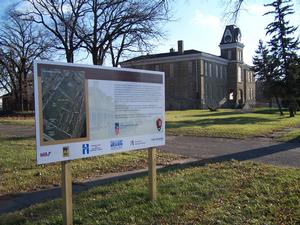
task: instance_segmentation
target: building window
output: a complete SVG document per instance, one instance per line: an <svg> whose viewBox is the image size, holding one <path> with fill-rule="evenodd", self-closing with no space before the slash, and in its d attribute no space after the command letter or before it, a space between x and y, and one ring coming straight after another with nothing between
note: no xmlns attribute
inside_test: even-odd
<svg viewBox="0 0 300 225"><path fill-rule="evenodd" d="M170 64L170 77L173 78L174 78L174 64Z"/></svg>
<svg viewBox="0 0 300 225"><path fill-rule="evenodd" d="M225 81L227 78L227 67L223 67L224 71L223 69L223 74Z"/></svg>
<svg viewBox="0 0 300 225"><path fill-rule="evenodd" d="M204 67L205 72L205 76L209 75L208 74L208 66L206 61L205 64L205 69Z"/></svg>
<svg viewBox="0 0 300 225"><path fill-rule="evenodd" d="M219 71L218 68L219 70L218 65L216 65L216 71L215 69L216 73L216 78L220 77L219 76L219 73L218 75Z"/></svg>
<svg viewBox="0 0 300 225"><path fill-rule="evenodd" d="M160 69L159 70L159 65L155 65L155 71L159 71Z"/></svg>
<svg viewBox="0 0 300 225"><path fill-rule="evenodd" d="M209 63L209 77L212 77L212 65L213 64Z"/></svg>
<svg viewBox="0 0 300 225"><path fill-rule="evenodd" d="M223 68L224 67L220 66L220 78L223 79Z"/></svg>
<svg viewBox="0 0 300 225"><path fill-rule="evenodd" d="M193 67L191 66L193 66L192 62L189 61L188 64L188 73L191 74L192 72Z"/></svg>
<svg viewBox="0 0 300 225"><path fill-rule="evenodd" d="M242 82L242 69L243 68L239 67L238 68L237 80L239 83Z"/></svg>

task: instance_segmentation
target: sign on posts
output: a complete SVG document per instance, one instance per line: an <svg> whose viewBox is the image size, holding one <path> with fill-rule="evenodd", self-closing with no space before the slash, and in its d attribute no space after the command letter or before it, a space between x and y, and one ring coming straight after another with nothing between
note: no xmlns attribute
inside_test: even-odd
<svg viewBox="0 0 300 225"><path fill-rule="evenodd" d="M163 72L95 66L45 61L36 61L34 73L35 91L36 140L37 158L37 164L43 164L77 159L158 146L165 144L165 89Z"/></svg>

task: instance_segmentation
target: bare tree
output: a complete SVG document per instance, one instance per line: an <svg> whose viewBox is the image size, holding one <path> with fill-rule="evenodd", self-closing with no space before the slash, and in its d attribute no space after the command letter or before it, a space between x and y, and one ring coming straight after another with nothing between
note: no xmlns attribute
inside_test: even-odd
<svg viewBox="0 0 300 225"><path fill-rule="evenodd" d="M118 66L121 57L126 57L129 53L130 57L133 53L149 52L155 45L152 43L164 37L164 33L162 27L162 25L170 20L168 7L167 9L164 1L158 1L146 7L147 9L141 7L141 5L136 8L136 21L128 21L128 27L122 31L117 36L114 41L110 45L109 54L112 61L112 66ZM137 13L140 9L143 13ZM141 4L144 5L143 1Z"/></svg>
<svg viewBox="0 0 300 225"><path fill-rule="evenodd" d="M251 2L251 0L221 0L224 2L225 8L225 13L224 13L226 18L230 21L236 23L236 22L238 19L239 15L243 9L243 4L244 6L247 2ZM271 3L272 1L270 0L268 0L270 1L260 3L263 5L264 3L267 4L268 2ZM300 3L300 0L296 0L296 2Z"/></svg>
<svg viewBox="0 0 300 225"><path fill-rule="evenodd" d="M225 5L224 17L228 20L234 23L236 23L238 19L240 13L242 9L242 7L245 2L245 0L223 0L223 1Z"/></svg>
<svg viewBox="0 0 300 225"><path fill-rule="evenodd" d="M47 52L51 46L51 41L48 39L46 34L36 26L34 24L32 20L24 20L15 10L9 10L6 22L1 25L0 30L0 67L1 71L0 82L1 88L7 92L12 94L16 102L16 106L17 110L24 110L24 100L28 101L28 94L29 82L32 82L32 71L33 61L39 58L39 59L47 57Z"/></svg>
<svg viewBox="0 0 300 225"><path fill-rule="evenodd" d="M56 48L64 51L66 58L67 62L74 62L74 52L81 47L82 39L78 39L75 34L80 18L84 16L85 12L84 5L85 7L86 0L38 0L40 1L32 0L22 0L29 5L28 10L24 14L31 17L36 24L41 24L49 31L50 31L55 38L58 44Z"/></svg>
<svg viewBox="0 0 300 225"><path fill-rule="evenodd" d="M118 62L123 51L129 49L129 46L133 47L143 43L146 44L146 41L149 41L150 37L158 37L162 36L161 27L157 26L163 21L167 21L168 12L164 1L160 0L151 1L141 0L89 0L88 3L89 12L85 15L87 15L82 21L81 26L77 30L77 36L83 41L85 49L92 55L93 64L101 65L110 51L113 64L114 66Z"/></svg>

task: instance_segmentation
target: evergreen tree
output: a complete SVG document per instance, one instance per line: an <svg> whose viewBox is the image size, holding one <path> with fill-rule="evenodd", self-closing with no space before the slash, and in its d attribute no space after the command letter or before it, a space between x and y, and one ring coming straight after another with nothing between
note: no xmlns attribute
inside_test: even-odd
<svg viewBox="0 0 300 225"><path fill-rule="evenodd" d="M253 57L253 69L258 79L258 81L262 83L264 96L265 96L271 100L272 97L274 97L278 106L279 111L282 116L284 114L283 113L279 99L279 96L281 96L283 91L281 85L281 81L278 75L275 70L275 65L267 47L263 42L264 41L260 40L259 41L258 49L254 52L257 54Z"/></svg>
<svg viewBox="0 0 300 225"><path fill-rule="evenodd" d="M296 52L298 50L299 42L298 38L295 38L293 35L298 28L290 25L289 24L289 20L287 20L287 16L294 14L293 5L290 0L275 0L274 2L264 5L268 7L273 7L273 10L266 13L265 16L270 14L274 15L274 21L269 24L266 28L267 34L271 36L271 39L268 43L270 47L270 53L272 56L272 62L274 66L274 76L278 77L282 82L282 86L285 87L285 91L286 97L289 102L289 108L291 118L295 115L296 102L295 97L297 89L296 88L297 73L295 72L297 65L298 58Z"/></svg>

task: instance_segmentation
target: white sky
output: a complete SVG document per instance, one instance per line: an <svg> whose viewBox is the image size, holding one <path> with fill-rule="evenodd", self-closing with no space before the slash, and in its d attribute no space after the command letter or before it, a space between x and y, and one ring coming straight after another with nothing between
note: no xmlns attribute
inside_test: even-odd
<svg viewBox="0 0 300 225"><path fill-rule="evenodd" d="M166 28L169 34L166 40L161 43L154 51L156 53L169 51L171 47L177 49L177 40L184 40L184 49L194 49L218 55L220 54L219 44L221 40L225 26L230 24L225 21L224 16L225 0L177 0L175 11L175 15L178 19L178 20L169 24ZM264 3L270 3L270 0L246 0L247 4L243 8L237 24L241 30L242 36L242 41L245 45L244 52L244 61L248 64L252 64L252 58L257 48L259 39L268 40L268 37L265 36L265 27L273 20L272 16L262 16L269 9L263 6ZM299 1L295 4L296 8L296 12L291 18L291 24L295 25L300 24L300 16L296 15L299 10ZM297 37L300 33L299 28L297 31Z"/></svg>
<svg viewBox="0 0 300 225"><path fill-rule="evenodd" d="M171 7L173 8L176 21L170 22L165 26L165 30L167 33L166 39L157 44L157 48L154 49L152 53L168 52L171 47L177 49L177 40L184 40L184 50L194 49L218 55L220 54L220 50L218 46L221 40L225 26L229 24L223 18L226 0L175 0L171 1ZM265 36L265 27L271 22L273 18L269 16L262 16L268 9L262 5L273 1L271 0L244 0L248 3L244 7L237 24L241 30L242 34L242 41L245 45L244 52L244 61L248 64L252 64L252 58L257 47L259 39L268 40ZM300 24L300 0L295 0L295 7L296 13L290 18L291 24L296 25ZM12 2L17 1L18 0L0 0L1 4L0 15L3 14L5 8ZM91 59L81 61L81 63L87 63L91 64ZM297 32L298 37L300 33L300 29L299 28Z"/></svg>

